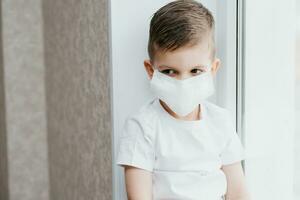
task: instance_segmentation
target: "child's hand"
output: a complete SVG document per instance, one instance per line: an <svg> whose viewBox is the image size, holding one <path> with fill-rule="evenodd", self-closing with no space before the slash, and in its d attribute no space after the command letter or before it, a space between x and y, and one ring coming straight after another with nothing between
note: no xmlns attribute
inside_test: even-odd
<svg viewBox="0 0 300 200"><path fill-rule="evenodd" d="M250 195L248 191L247 191L245 178L241 164L241 161L226 165L223 165L221 169L223 170L226 176L227 182L227 191L225 197L226 200L250 200Z"/></svg>

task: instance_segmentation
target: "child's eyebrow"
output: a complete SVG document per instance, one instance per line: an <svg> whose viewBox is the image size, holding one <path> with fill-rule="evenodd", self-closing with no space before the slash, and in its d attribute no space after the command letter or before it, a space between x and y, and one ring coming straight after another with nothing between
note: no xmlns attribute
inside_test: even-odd
<svg viewBox="0 0 300 200"><path fill-rule="evenodd" d="M190 68L202 67L206 67L209 65L207 64L198 64L196 65ZM165 67L171 69L175 69L176 71L176 67L169 66L165 65L160 65L159 68L161 67Z"/></svg>
<svg viewBox="0 0 300 200"><path fill-rule="evenodd" d="M167 68L176 69L176 67L169 66L165 65L160 65L159 68L163 67Z"/></svg>

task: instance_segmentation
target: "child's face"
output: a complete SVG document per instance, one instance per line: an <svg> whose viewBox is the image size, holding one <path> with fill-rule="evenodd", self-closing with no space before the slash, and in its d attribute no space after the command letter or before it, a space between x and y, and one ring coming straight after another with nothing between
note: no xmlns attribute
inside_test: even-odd
<svg viewBox="0 0 300 200"><path fill-rule="evenodd" d="M144 61L145 68L149 77L152 78L153 70L156 69L165 74L176 79L185 79L194 76L198 75L206 71L211 67L211 69L214 76L218 69L220 64L220 60L216 58L212 61L210 57L211 53L210 49L208 47L208 42L200 43L194 46L190 47L183 47L179 48L172 52L165 52L167 53L157 52L155 58L152 64L149 59Z"/></svg>

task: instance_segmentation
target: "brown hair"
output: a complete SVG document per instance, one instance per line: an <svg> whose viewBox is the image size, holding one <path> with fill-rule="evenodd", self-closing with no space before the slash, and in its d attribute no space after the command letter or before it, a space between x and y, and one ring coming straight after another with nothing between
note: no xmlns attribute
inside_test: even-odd
<svg viewBox="0 0 300 200"><path fill-rule="evenodd" d="M148 53L151 61L153 61L156 51L174 51L180 47L187 46L192 46L199 43L204 39L210 39L209 43L212 51L211 56L212 60L215 56L214 35L214 19L212 13L205 7L200 3L194 0L177 0L172 2L171 2L162 7L154 13L150 23L149 37L148 44ZM205 36L209 36L208 38Z"/></svg>

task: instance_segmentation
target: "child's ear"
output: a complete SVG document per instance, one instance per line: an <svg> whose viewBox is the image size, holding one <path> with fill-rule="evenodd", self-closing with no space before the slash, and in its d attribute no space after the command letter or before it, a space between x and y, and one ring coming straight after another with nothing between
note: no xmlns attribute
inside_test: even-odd
<svg viewBox="0 0 300 200"><path fill-rule="evenodd" d="M154 70L152 66L151 61L149 59L145 59L147 60L144 60L144 66L149 78L152 79L152 77Z"/></svg>
<svg viewBox="0 0 300 200"><path fill-rule="evenodd" d="M214 76L215 76L221 64L221 62L219 58L215 58L212 64L212 72Z"/></svg>

